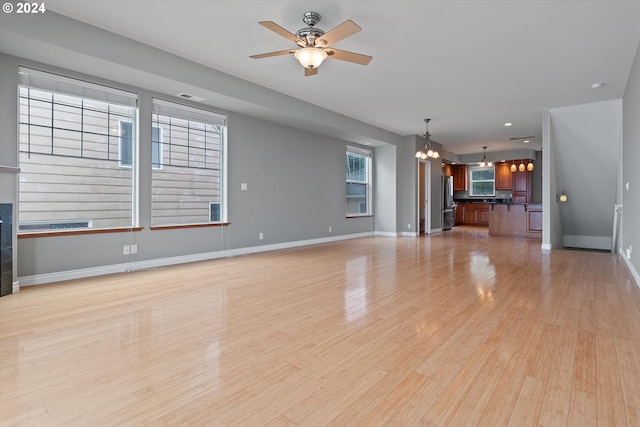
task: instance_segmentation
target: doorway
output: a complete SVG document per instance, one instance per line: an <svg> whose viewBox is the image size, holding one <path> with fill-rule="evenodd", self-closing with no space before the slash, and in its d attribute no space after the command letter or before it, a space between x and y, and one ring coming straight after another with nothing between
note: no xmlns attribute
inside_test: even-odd
<svg viewBox="0 0 640 427"><path fill-rule="evenodd" d="M419 169L417 186L418 196L418 201L417 224L419 224L418 235L426 234L427 236L431 231L431 162L428 161L418 160L418 169Z"/></svg>

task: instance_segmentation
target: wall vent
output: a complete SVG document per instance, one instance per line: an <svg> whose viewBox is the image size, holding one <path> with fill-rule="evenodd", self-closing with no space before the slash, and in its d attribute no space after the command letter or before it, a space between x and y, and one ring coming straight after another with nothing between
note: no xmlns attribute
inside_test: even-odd
<svg viewBox="0 0 640 427"><path fill-rule="evenodd" d="M177 96L181 98L186 99L191 101L200 102L204 100L204 98L193 95L186 93L179 93Z"/></svg>

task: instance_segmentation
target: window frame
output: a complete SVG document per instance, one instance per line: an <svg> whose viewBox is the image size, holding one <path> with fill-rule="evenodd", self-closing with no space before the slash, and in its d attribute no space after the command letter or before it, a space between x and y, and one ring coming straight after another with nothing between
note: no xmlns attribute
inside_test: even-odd
<svg viewBox="0 0 640 427"><path fill-rule="evenodd" d="M120 121L118 125L121 134L119 144L119 164L121 168L131 168L134 160L134 144L132 140L127 141L122 135L126 132L133 133L129 122ZM152 137L151 141L152 153L151 163L153 169L162 169L162 128L152 126ZM158 136L154 139L154 134L156 131ZM129 158L128 161L124 154L127 154ZM157 158L157 162L153 160Z"/></svg>
<svg viewBox="0 0 640 427"><path fill-rule="evenodd" d="M469 177L469 195L473 197L481 197L495 196L495 166L489 166L469 165L468 169ZM483 193L479 193L475 192L474 184L483 182L491 182L492 186L490 187L492 188L491 192ZM474 179L474 172L480 172L483 171L493 171L493 179Z"/></svg>
<svg viewBox="0 0 640 427"><path fill-rule="evenodd" d="M152 175L151 204L151 229L175 228L182 227L227 225L227 151L228 119L227 115L209 109L153 97L151 121L153 127L158 129L161 140L159 157L161 164L157 167L153 167L153 173L170 173L172 168L217 171L219 188L213 195L213 200L206 200L206 213L201 221L180 221L180 215L175 215L175 222L168 221L156 221L162 216L155 214L161 210L153 207L155 203L161 203L153 198L157 196L154 192L154 180L157 178ZM167 156L163 153L167 150L171 151L180 144L174 143L172 138L173 130L166 131L168 140L161 139L165 131L163 126L167 126L165 119L188 122L187 127L181 130L187 133L187 144L180 147L186 150L187 164L173 164L174 154ZM192 129L197 133L199 129L191 128L190 122L205 126L204 148L192 148L197 151L203 151L203 159L198 161L204 165L200 167L190 165L192 159L190 138ZM218 143L212 143L213 148L207 147L207 127L218 128ZM213 160L217 167L207 167L207 151L220 152ZM211 204L219 204L217 221L211 221L212 213ZM219 150L215 149L216 144L219 144ZM169 123L170 130L173 124ZM212 185L217 182L211 181Z"/></svg>
<svg viewBox="0 0 640 427"><path fill-rule="evenodd" d="M120 123L129 120L133 144L137 144L138 110L138 93L102 83L97 83L84 79L36 69L21 65L18 69L17 105L19 110L18 119L18 143L19 162L25 176L30 172L24 170L29 165L36 165L40 163L27 161L34 156L44 156L40 162L47 162L57 171L37 182L62 188L78 184L60 178L68 176L78 179L87 179L86 185L91 187L91 176L105 176L104 171L113 171L112 179L122 179L120 163L120 145L119 126L114 131L113 122ZM70 234L80 234L138 229L139 220L137 206L138 192L137 181L138 167L131 169L128 182L120 188L128 188L125 199L113 199L114 207L81 209L75 210L71 207L64 207L64 203L80 203L83 207L99 201L95 199L96 192L76 192L81 196L67 199L35 200L28 195L34 191L18 187L18 207L19 217L24 227L18 224L18 237ZM103 175L83 174L75 175L66 173L64 169L82 168L98 171ZM34 101L40 103L49 116L39 116L32 110ZM39 150L32 145L39 142L49 144L50 150ZM40 135L31 133L35 126L43 131ZM65 141L77 141L78 146L74 147ZM117 213L128 211L128 215L121 216ZM50 156L60 160L47 161ZM126 210L119 208L119 202ZM96 216L86 213L95 212Z"/></svg>
<svg viewBox="0 0 640 427"><path fill-rule="evenodd" d="M345 156L345 210L347 218L365 217L373 215L372 208L373 204L372 203L372 151L367 149L351 146L347 146ZM365 180L349 179L349 172L348 168L350 155L364 158L366 167L365 176L366 174ZM365 202L360 202L359 201L360 212L349 212L349 206L350 204L349 199L355 197L349 195L349 184L356 184L365 185ZM364 203L365 212L361 212Z"/></svg>

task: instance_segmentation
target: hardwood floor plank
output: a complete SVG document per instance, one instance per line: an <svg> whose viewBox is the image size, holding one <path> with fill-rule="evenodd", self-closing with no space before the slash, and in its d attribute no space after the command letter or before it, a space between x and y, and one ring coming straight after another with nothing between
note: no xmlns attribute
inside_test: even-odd
<svg viewBox="0 0 640 427"><path fill-rule="evenodd" d="M640 290L617 255L582 251L541 252L539 240L488 236L482 227L456 227L451 231L420 238L372 237L32 287L0 299L0 426L144 425L237 426L409 425L540 426L605 425L638 426L640 418Z"/></svg>

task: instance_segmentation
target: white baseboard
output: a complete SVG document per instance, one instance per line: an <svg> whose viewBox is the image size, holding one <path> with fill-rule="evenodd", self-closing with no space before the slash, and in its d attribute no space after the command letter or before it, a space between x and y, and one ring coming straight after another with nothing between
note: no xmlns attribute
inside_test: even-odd
<svg viewBox="0 0 640 427"><path fill-rule="evenodd" d="M16 281L12 283L12 293L16 293L19 292L20 288L20 284L19 281Z"/></svg>
<svg viewBox="0 0 640 427"><path fill-rule="evenodd" d="M611 250L612 244L612 237L591 236L571 235L563 235L563 246L566 247L603 250Z"/></svg>
<svg viewBox="0 0 640 427"><path fill-rule="evenodd" d="M373 234L376 236L387 237L398 237L398 233L396 232L385 232L377 231Z"/></svg>
<svg viewBox="0 0 640 427"><path fill-rule="evenodd" d="M403 237L418 237L419 235L419 233L417 232L402 232L401 235Z"/></svg>
<svg viewBox="0 0 640 427"><path fill-rule="evenodd" d="M542 243L541 247L541 251L544 253L548 253L551 252L552 248L552 244L550 243Z"/></svg>
<svg viewBox="0 0 640 427"><path fill-rule="evenodd" d="M637 286L640 287L640 275L628 258L622 254L619 254L622 258L635 281Z"/></svg>
<svg viewBox="0 0 640 427"><path fill-rule="evenodd" d="M131 262L119 264L66 271L19 277L20 286L29 286L83 278L155 268L178 264L238 256L262 252L305 246L351 239L374 236L374 232L359 233L280 243L203 253Z"/></svg>

